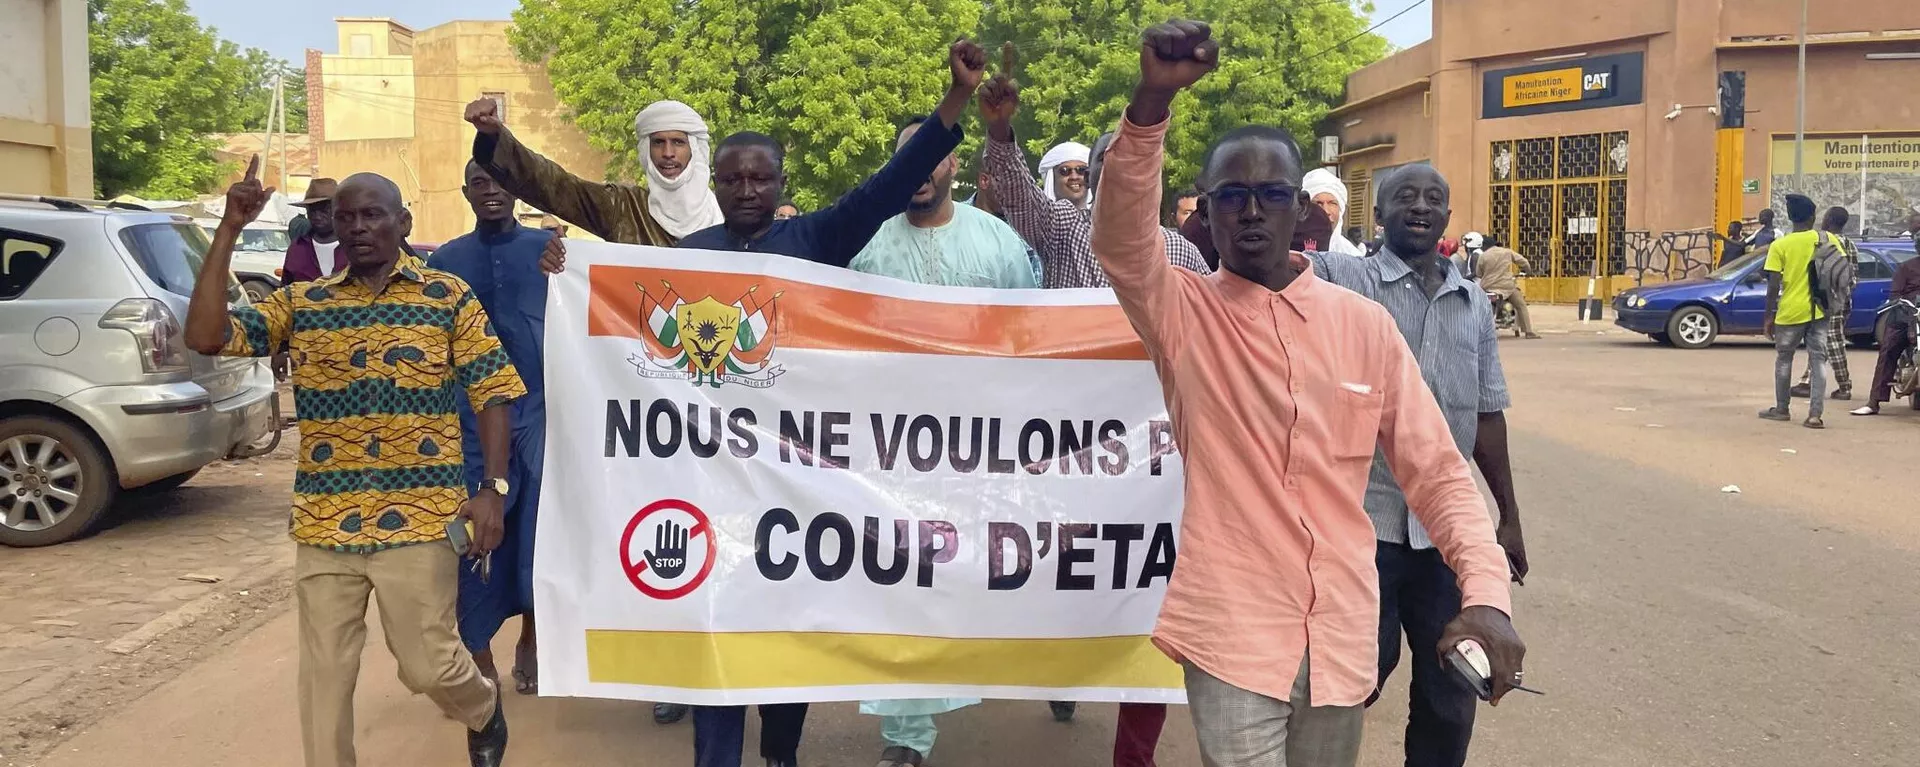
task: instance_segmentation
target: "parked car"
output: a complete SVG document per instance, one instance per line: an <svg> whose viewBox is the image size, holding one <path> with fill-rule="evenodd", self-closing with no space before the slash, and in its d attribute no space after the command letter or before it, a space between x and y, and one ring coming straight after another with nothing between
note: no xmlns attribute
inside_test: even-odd
<svg viewBox="0 0 1920 767"><path fill-rule="evenodd" d="M205 466L224 457L260 454L277 445L280 422L275 384L264 359L202 357L184 346L182 321L209 239L189 218L135 210L96 207L76 201L0 196L0 545L44 546L81 536L99 523L121 491L139 488L170 489L188 481ZM237 306L249 301L235 282L230 297Z"/></svg>
<svg viewBox="0 0 1920 767"><path fill-rule="evenodd" d="M1766 253L1750 253L1698 278L1632 288L1616 296L1613 303L1617 326L1651 336L1655 341L1685 349L1706 348L1722 335L1762 335L1767 285L1762 268ZM1857 345L1872 346L1884 333L1884 320L1876 312L1887 302L1893 270L1900 264L1917 256L1911 240L1875 239L1858 241L1858 281L1845 327L1848 339Z"/></svg>
<svg viewBox="0 0 1920 767"><path fill-rule="evenodd" d="M255 222L244 229L231 258L231 268L236 278L251 300L258 301L279 287L282 281L282 272L290 239L284 226ZM196 218L195 222L211 240L218 220Z"/></svg>

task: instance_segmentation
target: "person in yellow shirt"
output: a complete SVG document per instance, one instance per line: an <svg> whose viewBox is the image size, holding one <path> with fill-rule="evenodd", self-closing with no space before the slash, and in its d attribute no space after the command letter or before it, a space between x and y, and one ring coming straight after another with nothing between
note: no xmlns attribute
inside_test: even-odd
<svg viewBox="0 0 1920 767"><path fill-rule="evenodd" d="M1771 242L1763 269L1768 279L1764 332L1774 341L1776 351L1775 382L1776 406L1758 413L1760 418L1778 421L1791 421L1789 408L1793 361L1798 347L1805 345L1809 353L1811 370L1809 416L1802 424L1808 428L1824 428L1822 417L1825 396L1826 340L1827 325L1824 312L1815 302L1811 285L1810 267L1819 243L1819 235L1814 230L1816 207L1811 198L1798 194L1788 194L1785 201L1794 232Z"/></svg>

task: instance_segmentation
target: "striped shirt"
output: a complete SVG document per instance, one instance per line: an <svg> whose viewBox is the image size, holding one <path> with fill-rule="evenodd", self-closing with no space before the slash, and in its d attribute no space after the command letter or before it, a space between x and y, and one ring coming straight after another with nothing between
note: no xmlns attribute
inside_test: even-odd
<svg viewBox="0 0 1920 767"><path fill-rule="evenodd" d="M509 402L527 391L468 284L450 273L423 267L417 259L402 255L389 282L378 295L344 271L317 281L285 285L255 305L231 309L224 356L267 356L288 343L301 441L295 478L291 534L296 542L340 551L367 552L446 538L446 526L467 498L457 397L465 395L476 411Z"/></svg>
<svg viewBox="0 0 1920 767"><path fill-rule="evenodd" d="M1464 457L1471 458L1480 414L1505 411L1511 403L1500 361L1495 329L1488 295L1478 286L1462 278L1449 260L1446 282L1436 295L1428 298L1418 276L1387 247L1375 256L1357 259L1335 254L1311 253L1316 275L1371 298L1386 308L1417 359L1424 380L1438 402L1456 445ZM1410 515L1405 495L1387 466L1383 452L1376 451L1363 504L1375 527L1377 539L1421 549L1434 547L1422 523Z"/></svg>

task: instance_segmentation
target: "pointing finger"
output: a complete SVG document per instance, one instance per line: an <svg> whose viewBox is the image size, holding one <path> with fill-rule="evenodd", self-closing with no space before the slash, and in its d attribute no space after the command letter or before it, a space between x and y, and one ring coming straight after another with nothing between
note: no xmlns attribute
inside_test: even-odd
<svg viewBox="0 0 1920 767"><path fill-rule="evenodd" d="M256 153L251 158L245 176L245 180L250 181L257 180L259 174L260 164L260 156Z"/></svg>
<svg viewBox="0 0 1920 767"><path fill-rule="evenodd" d="M1015 71L1017 54L1016 47L1012 41L1004 42L1001 49L1002 58L1000 70L1001 74L1011 77Z"/></svg>

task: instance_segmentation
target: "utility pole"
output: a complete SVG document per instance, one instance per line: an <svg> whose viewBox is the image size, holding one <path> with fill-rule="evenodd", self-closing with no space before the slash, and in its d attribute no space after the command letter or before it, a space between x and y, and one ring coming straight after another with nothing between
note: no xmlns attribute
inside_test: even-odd
<svg viewBox="0 0 1920 767"><path fill-rule="evenodd" d="M1796 125L1794 155L1794 183L1796 192L1804 194L1806 190L1803 163L1806 118L1807 78L1806 58L1807 52L1808 0L1801 0L1802 11L1798 37L1797 89L1796 98Z"/></svg>
<svg viewBox="0 0 1920 767"><path fill-rule="evenodd" d="M278 136L280 176L277 189L284 194L288 188L287 145L285 120L286 116L286 109L284 95L284 71L275 75L274 113L278 115Z"/></svg>

